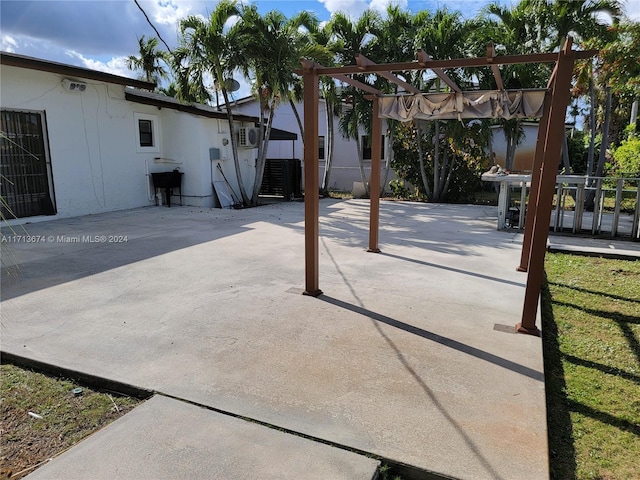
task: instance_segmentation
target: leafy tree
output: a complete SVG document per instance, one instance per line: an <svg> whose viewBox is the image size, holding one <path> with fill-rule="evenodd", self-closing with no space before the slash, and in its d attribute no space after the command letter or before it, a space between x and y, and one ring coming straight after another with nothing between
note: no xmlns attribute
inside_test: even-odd
<svg viewBox="0 0 640 480"><path fill-rule="evenodd" d="M613 164L613 172L621 176L637 177L640 176L640 137L632 136L627 140L623 140L620 146L612 150Z"/></svg>
<svg viewBox="0 0 640 480"><path fill-rule="evenodd" d="M163 79L169 78L166 68L161 64L167 62L168 57L167 53L158 49L158 39L154 37L147 38L143 35L138 38L139 52L139 56L132 55L128 57L126 61L127 67L131 70L142 70L140 78L146 81L158 84Z"/></svg>

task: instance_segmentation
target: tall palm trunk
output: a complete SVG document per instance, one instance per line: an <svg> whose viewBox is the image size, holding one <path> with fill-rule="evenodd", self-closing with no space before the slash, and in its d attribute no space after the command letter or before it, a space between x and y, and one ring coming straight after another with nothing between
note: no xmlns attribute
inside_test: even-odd
<svg viewBox="0 0 640 480"><path fill-rule="evenodd" d="M384 174L382 184L380 190L380 196L384 195L387 183L390 170L390 167L392 160L391 156L393 155L393 148L392 148L394 136L393 135L393 129L388 129L387 140L385 146L386 153L385 157L386 161L385 160Z"/></svg>
<svg viewBox="0 0 640 480"><path fill-rule="evenodd" d="M428 181L425 167L424 158L424 153L422 147L422 132L420 126L420 121L416 119L415 123L417 142L418 158L419 160L420 172L423 185L428 200L431 200L431 192Z"/></svg>
<svg viewBox="0 0 640 480"><path fill-rule="evenodd" d="M440 145L439 141L440 133L440 123L437 119L435 122L435 134L433 139L434 147L433 170L433 201L438 201L440 197L440 184L439 180L440 168Z"/></svg>
<svg viewBox="0 0 640 480"><path fill-rule="evenodd" d="M604 168L606 160L606 151L609 145L609 128L611 113L611 105L612 99L611 88L607 85L606 90L605 117L604 120L602 138L600 149L598 162L595 174L596 177L601 177L604 172ZM595 191L592 189L587 192L585 200L585 209L589 211L593 211L595 204Z"/></svg>
<svg viewBox="0 0 640 480"><path fill-rule="evenodd" d="M243 205L247 206L250 204L250 200L247 194L242 177L241 166L240 166L237 142L234 130L235 126L231 106L226 88L222 87L222 92L227 113L227 118L229 127L231 144L235 170ZM218 78L222 78L221 74Z"/></svg>
<svg viewBox="0 0 640 480"><path fill-rule="evenodd" d="M296 106L295 103L292 98L289 98L289 102L293 112L294 116L295 117L298 124L299 130L301 135L301 139L304 146L304 129L302 121Z"/></svg>
<svg viewBox="0 0 640 480"><path fill-rule="evenodd" d="M356 129L355 140L358 158L358 162L362 181L365 191L366 196L369 196L369 186L367 182L366 173L364 167L364 163L362 147L360 142L359 135L357 128Z"/></svg>
<svg viewBox="0 0 640 480"><path fill-rule="evenodd" d="M267 108L268 110L268 117L265 129L263 114L262 116L262 105L261 103L259 145L258 156L255 167L255 180L251 200L251 206L257 206L258 202L258 198L261 188L265 167L269 141L275 110L275 105L276 101L274 98Z"/></svg>
<svg viewBox="0 0 640 480"><path fill-rule="evenodd" d="M595 153L595 142L596 120L595 107L596 103L595 86L593 80L589 79L590 110L589 116L590 120L590 137L588 153L587 166L587 171L586 173L589 178L593 173L593 169Z"/></svg>
<svg viewBox="0 0 640 480"><path fill-rule="evenodd" d="M335 135L334 120L334 116L330 109L327 101L326 115L327 131L327 141L325 147L325 168L321 187L323 191L327 191L329 187L331 171L334 153L334 141Z"/></svg>

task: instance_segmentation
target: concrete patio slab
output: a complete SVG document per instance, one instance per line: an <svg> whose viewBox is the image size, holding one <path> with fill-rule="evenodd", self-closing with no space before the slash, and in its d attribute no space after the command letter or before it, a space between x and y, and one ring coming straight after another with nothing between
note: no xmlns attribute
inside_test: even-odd
<svg viewBox="0 0 640 480"><path fill-rule="evenodd" d="M553 252L568 253L602 257L607 258L635 260L640 259L640 243L631 241L623 241L614 239L600 238L587 238L578 236L562 235L550 235L548 242L548 251Z"/></svg>
<svg viewBox="0 0 640 480"><path fill-rule="evenodd" d="M203 210L185 207L151 208L28 225L29 234L55 238L59 235L129 235L127 242L61 242L11 245L16 264L3 267L2 347L4 351L146 388L448 476L473 479L540 479L548 477L545 399L541 338L504 332L520 320L526 275L514 270L519 262L521 235L494 230L495 207L382 202L380 235L382 254L366 253L368 225L367 201L321 201L320 286L325 293L318 298L304 297L304 232L302 204L279 204L241 211Z"/></svg>
<svg viewBox="0 0 640 480"><path fill-rule="evenodd" d="M316 479L373 480L379 467L377 461L357 454L291 435L243 420L207 410L181 401L160 396L155 396L133 411L85 440L58 458L35 471L28 479L106 480L215 479L254 480L258 478L299 479Z"/></svg>

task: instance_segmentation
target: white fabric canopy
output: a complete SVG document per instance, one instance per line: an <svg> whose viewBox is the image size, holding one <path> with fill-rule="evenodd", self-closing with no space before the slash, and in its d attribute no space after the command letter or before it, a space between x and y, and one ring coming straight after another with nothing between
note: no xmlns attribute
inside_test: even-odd
<svg viewBox="0 0 640 480"><path fill-rule="evenodd" d="M538 90L485 91L452 93L424 93L424 94L384 96L380 98L379 107L379 117L393 119L405 122L415 119L430 120L442 119L497 118L511 119L516 118L541 118L543 111L544 98L546 90Z"/></svg>

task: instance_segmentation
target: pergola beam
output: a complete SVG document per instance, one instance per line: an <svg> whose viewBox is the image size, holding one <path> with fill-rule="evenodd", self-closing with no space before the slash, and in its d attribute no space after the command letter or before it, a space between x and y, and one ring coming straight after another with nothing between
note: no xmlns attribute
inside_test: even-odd
<svg viewBox="0 0 640 480"><path fill-rule="evenodd" d="M558 53L550 53L548 54L531 54L500 56L496 56L490 62L486 57L470 58L465 58L449 60L433 60L429 62L427 66L419 62L409 62L369 65L363 68L354 65L339 67L326 67L318 66L316 67L318 75L324 75L333 76L337 74L353 74L387 72L430 69L439 68L459 68L482 67L491 66L492 64L499 65L504 65L528 63L555 63L558 59ZM598 50L588 50L586 51L574 51L575 60L591 58L597 54ZM293 73L302 74L302 70L297 70Z"/></svg>
<svg viewBox="0 0 640 480"><path fill-rule="evenodd" d="M434 60L427 53L422 50L417 51L418 63L424 68L428 68L430 69L455 92L460 93L462 91L458 85L440 68L436 68L432 67Z"/></svg>
<svg viewBox="0 0 640 480"><path fill-rule="evenodd" d="M382 77L412 93L418 94L422 93L420 89L402 80L395 75L389 72L379 72L376 74ZM364 70L367 66L371 65L375 65L377 64L361 54L356 57L356 62L358 66Z"/></svg>
<svg viewBox="0 0 640 480"><path fill-rule="evenodd" d="M374 95L379 95L383 93L378 90L372 86L359 81L345 75L331 75L335 79L341 81L361 90Z"/></svg>
<svg viewBox="0 0 640 480"><path fill-rule="evenodd" d="M487 45L487 58L491 65L491 69L495 79L497 88L499 91L503 91L504 87L499 68L499 66L493 63L495 56L495 48L492 42Z"/></svg>

